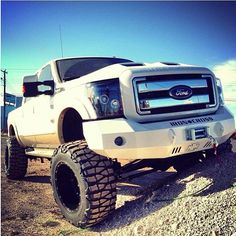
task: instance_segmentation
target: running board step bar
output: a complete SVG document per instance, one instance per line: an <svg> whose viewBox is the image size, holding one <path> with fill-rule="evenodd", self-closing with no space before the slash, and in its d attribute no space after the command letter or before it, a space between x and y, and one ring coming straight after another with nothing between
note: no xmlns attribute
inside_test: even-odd
<svg viewBox="0 0 236 236"><path fill-rule="evenodd" d="M38 148L27 148L25 151L26 155L38 157L47 158L47 159L52 157L54 150L54 149Z"/></svg>

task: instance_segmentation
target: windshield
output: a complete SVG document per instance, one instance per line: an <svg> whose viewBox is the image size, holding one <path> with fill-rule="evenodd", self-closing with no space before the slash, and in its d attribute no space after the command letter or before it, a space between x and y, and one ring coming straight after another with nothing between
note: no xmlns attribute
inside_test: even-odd
<svg viewBox="0 0 236 236"><path fill-rule="evenodd" d="M126 59L116 58L75 58L71 59L64 59L56 61L58 70L61 79L64 81L72 80L88 74L105 67L114 64L130 62L133 62L131 61Z"/></svg>

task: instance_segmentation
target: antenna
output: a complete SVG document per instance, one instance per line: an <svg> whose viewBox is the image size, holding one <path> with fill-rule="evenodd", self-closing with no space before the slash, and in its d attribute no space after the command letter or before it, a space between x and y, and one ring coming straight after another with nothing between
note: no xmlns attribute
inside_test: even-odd
<svg viewBox="0 0 236 236"><path fill-rule="evenodd" d="M62 42L61 29L61 25L59 23L59 27L60 39L61 51L62 57L63 59L63 47Z"/></svg>

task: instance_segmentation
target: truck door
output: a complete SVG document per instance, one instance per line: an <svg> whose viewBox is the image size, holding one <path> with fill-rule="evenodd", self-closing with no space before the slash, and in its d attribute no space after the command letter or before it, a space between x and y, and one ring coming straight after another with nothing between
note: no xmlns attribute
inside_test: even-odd
<svg viewBox="0 0 236 236"><path fill-rule="evenodd" d="M16 120L17 120L17 131L19 135L21 140L25 145L29 146L33 146L35 145L35 141L34 124L35 126L34 117L34 99L36 98L24 98L21 108L19 110L18 116Z"/></svg>
<svg viewBox="0 0 236 236"><path fill-rule="evenodd" d="M48 95L42 94L37 97L35 102L34 105L34 114L35 126L34 128L35 132L36 146L39 147L51 147L53 144L56 145L58 144L56 133L56 123L54 119L54 95ZM53 80L53 77L51 72L51 68L50 64L49 64L41 70L40 75L39 73L38 81L42 82L46 81ZM51 89L51 87L46 85L41 85L37 87L39 91L43 92L47 90Z"/></svg>

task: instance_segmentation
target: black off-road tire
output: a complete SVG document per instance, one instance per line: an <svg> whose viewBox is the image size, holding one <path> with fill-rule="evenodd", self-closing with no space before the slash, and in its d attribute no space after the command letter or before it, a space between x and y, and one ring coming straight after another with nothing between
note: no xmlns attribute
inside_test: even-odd
<svg viewBox="0 0 236 236"><path fill-rule="evenodd" d="M94 225L103 220L110 213L115 209L116 199L116 184L112 160L97 154L89 149L85 141L77 141L65 144L64 144L55 150L51 164L51 182L55 200L59 206L63 214L67 219L69 221L76 226L87 227Z"/></svg>
<svg viewBox="0 0 236 236"><path fill-rule="evenodd" d="M25 153L25 149L19 145L18 141L17 141L16 137L9 137L7 141L7 144L5 150L5 173L7 177L7 178L15 180L21 179L26 175L28 164L28 159Z"/></svg>
<svg viewBox="0 0 236 236"><path fill-rule="evenodd" d="M217 155L221 155L229 153L232 153L232 149L233 147L231 143L231 139L228 139L227 141L221 144L217 147ZM215 157L215 151L212 149L206 151L206 156L212 158L210 157Z"/></svg>

